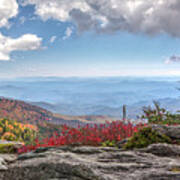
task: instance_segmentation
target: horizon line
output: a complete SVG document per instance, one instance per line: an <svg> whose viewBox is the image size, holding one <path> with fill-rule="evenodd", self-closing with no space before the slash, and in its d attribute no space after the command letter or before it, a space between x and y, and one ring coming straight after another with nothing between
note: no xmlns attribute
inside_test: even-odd
<svg viewBox="0 0 180 180"><path fill-rule="evenodd" d="M55 75L51 76L50 75L48 76L24 76L8 77L0 77L0 80L7 79L18 79L25 78L23 79L28 78L26 79L31 78L68 78L66 79L71 78L180 78L180 75L143 75L145 76L141 75L111 75L107 76L103 75L93 76L53 76Z"/></svg>

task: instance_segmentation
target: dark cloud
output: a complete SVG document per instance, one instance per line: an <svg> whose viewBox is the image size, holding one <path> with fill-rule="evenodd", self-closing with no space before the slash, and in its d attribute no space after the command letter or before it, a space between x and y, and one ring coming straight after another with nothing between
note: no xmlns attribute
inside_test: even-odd
<svg viewBox="0 0 180 180"><path fill-rule="evenodd" d="M87 31L93 29L97 31L106 33L120 31L127 31L133 33L140 33L153 34L166 33L172 36L180 37L180 25L179 21L180 17L180 0L110 0L78 0L74 1L70 0L24 0L24 5L29 4L35 5L35 13L41 17L44 20L51 18L61 21L70 21L76 24L80 32L81 31Z"/></svg>

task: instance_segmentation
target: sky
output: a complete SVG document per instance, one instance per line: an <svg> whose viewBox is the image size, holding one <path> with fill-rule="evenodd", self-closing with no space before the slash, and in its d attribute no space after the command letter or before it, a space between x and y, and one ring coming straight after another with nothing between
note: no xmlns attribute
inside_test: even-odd
<svg viewBox="0 0 180 180"><path fill-rule="evenodd" d="M83 77L100 76L180 76L180 1L178 0L0 0L0 78L39 76L61 76L66 77L79 76Z"/></svg>

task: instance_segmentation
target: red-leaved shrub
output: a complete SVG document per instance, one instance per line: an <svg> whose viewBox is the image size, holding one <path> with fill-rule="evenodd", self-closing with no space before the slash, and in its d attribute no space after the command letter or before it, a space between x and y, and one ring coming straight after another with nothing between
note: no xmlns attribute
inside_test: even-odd
<svg viewBox="0 0 180 180"><path fill-rule="evenodd" d="M62 127L61 132L60 134L56 133L53 134L55 134L52 138L47 138L40 142L37 139L34 144L35 145L30 145L24 146L19 149L19 153L23 153L31 151L36 149L40 147L51 147L55 146L72 145L81 145L96 146L100 146L103 142L110 141L114 141L115 143L124 139L132 136L134 132L137 132L140 128L144 126L143 124L134 125L130 123L126 124L121 121L117 121L115 122L98 125L87 125L83 127L73 128L69 127L65 125Z"/></svg>

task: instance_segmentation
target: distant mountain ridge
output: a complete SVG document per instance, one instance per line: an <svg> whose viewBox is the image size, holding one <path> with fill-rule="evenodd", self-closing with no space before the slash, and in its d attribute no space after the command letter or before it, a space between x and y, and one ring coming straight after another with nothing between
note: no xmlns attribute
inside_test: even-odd
<svg viewBox="0 0 180 180"><path fill-rule="evenodd" d="M73 104L65 104L61 103L53 104L45 102L32 102L31 104L37 105L41 107L51 111L55 113L57 113L74 116L78 116L82 115L89 116L107 116L120 119L121 117L122 119L122 106L117 107L113 107L106 105L98 105L94 106L90 105L78 105L78 103L75 107ZM129 118L136 119L137 115L139 115L142 113L142 109L144 106L148 106L153 104L153 100L149 101L140 101L131 105L127 105L127 114ZM153 99L155 100L163 107L169 111L174 113L175 112L179 110L180 110L180 98L163 98L159 99Z"/></svg>
<svg viewBox="0 0 180 180"><path fill-rule="evenodd" d="M180 93L177 89L180 85L177 79L172 80L168 79L154 78L129 78L127 77L101 78L42 78L37 78L11 79L4 81L0 81L0 95L4 97L8 97L25 101L26 102L40 102L49 103L49 107L40 106L52 111L63 114L72 115L95 115L105 113L117 108L121 108L123 104L130 106L143 101L149 102L153 100L168 98L178 98ZM120 110L116 113L119 118Z"/></svg>
<svg viewBox="0 0 180 180"><path fill-rule="evenodd" d="M51 111L46 110L46 109L23 101L5 98L4 97L0 97L0 118L4 118L17 121L26 124L38 124L47 123L60 125L65 124L72 126L79 124L94 123L104 123L107 121L111 121L116 120L116 119L106 116L71 116L59 114L52 113Z"/></svg>
<svg viewBox="0 0 180 180"><path fill-rule="evenodd" d="M51 121L52 119L53 113L42 108L34 105L29 104L23 101L11 99L6 99L8 98L1 97L0 100L0 118L5 118L14 120L22 122L26 122L34 124L46 121Z"/></svg>

